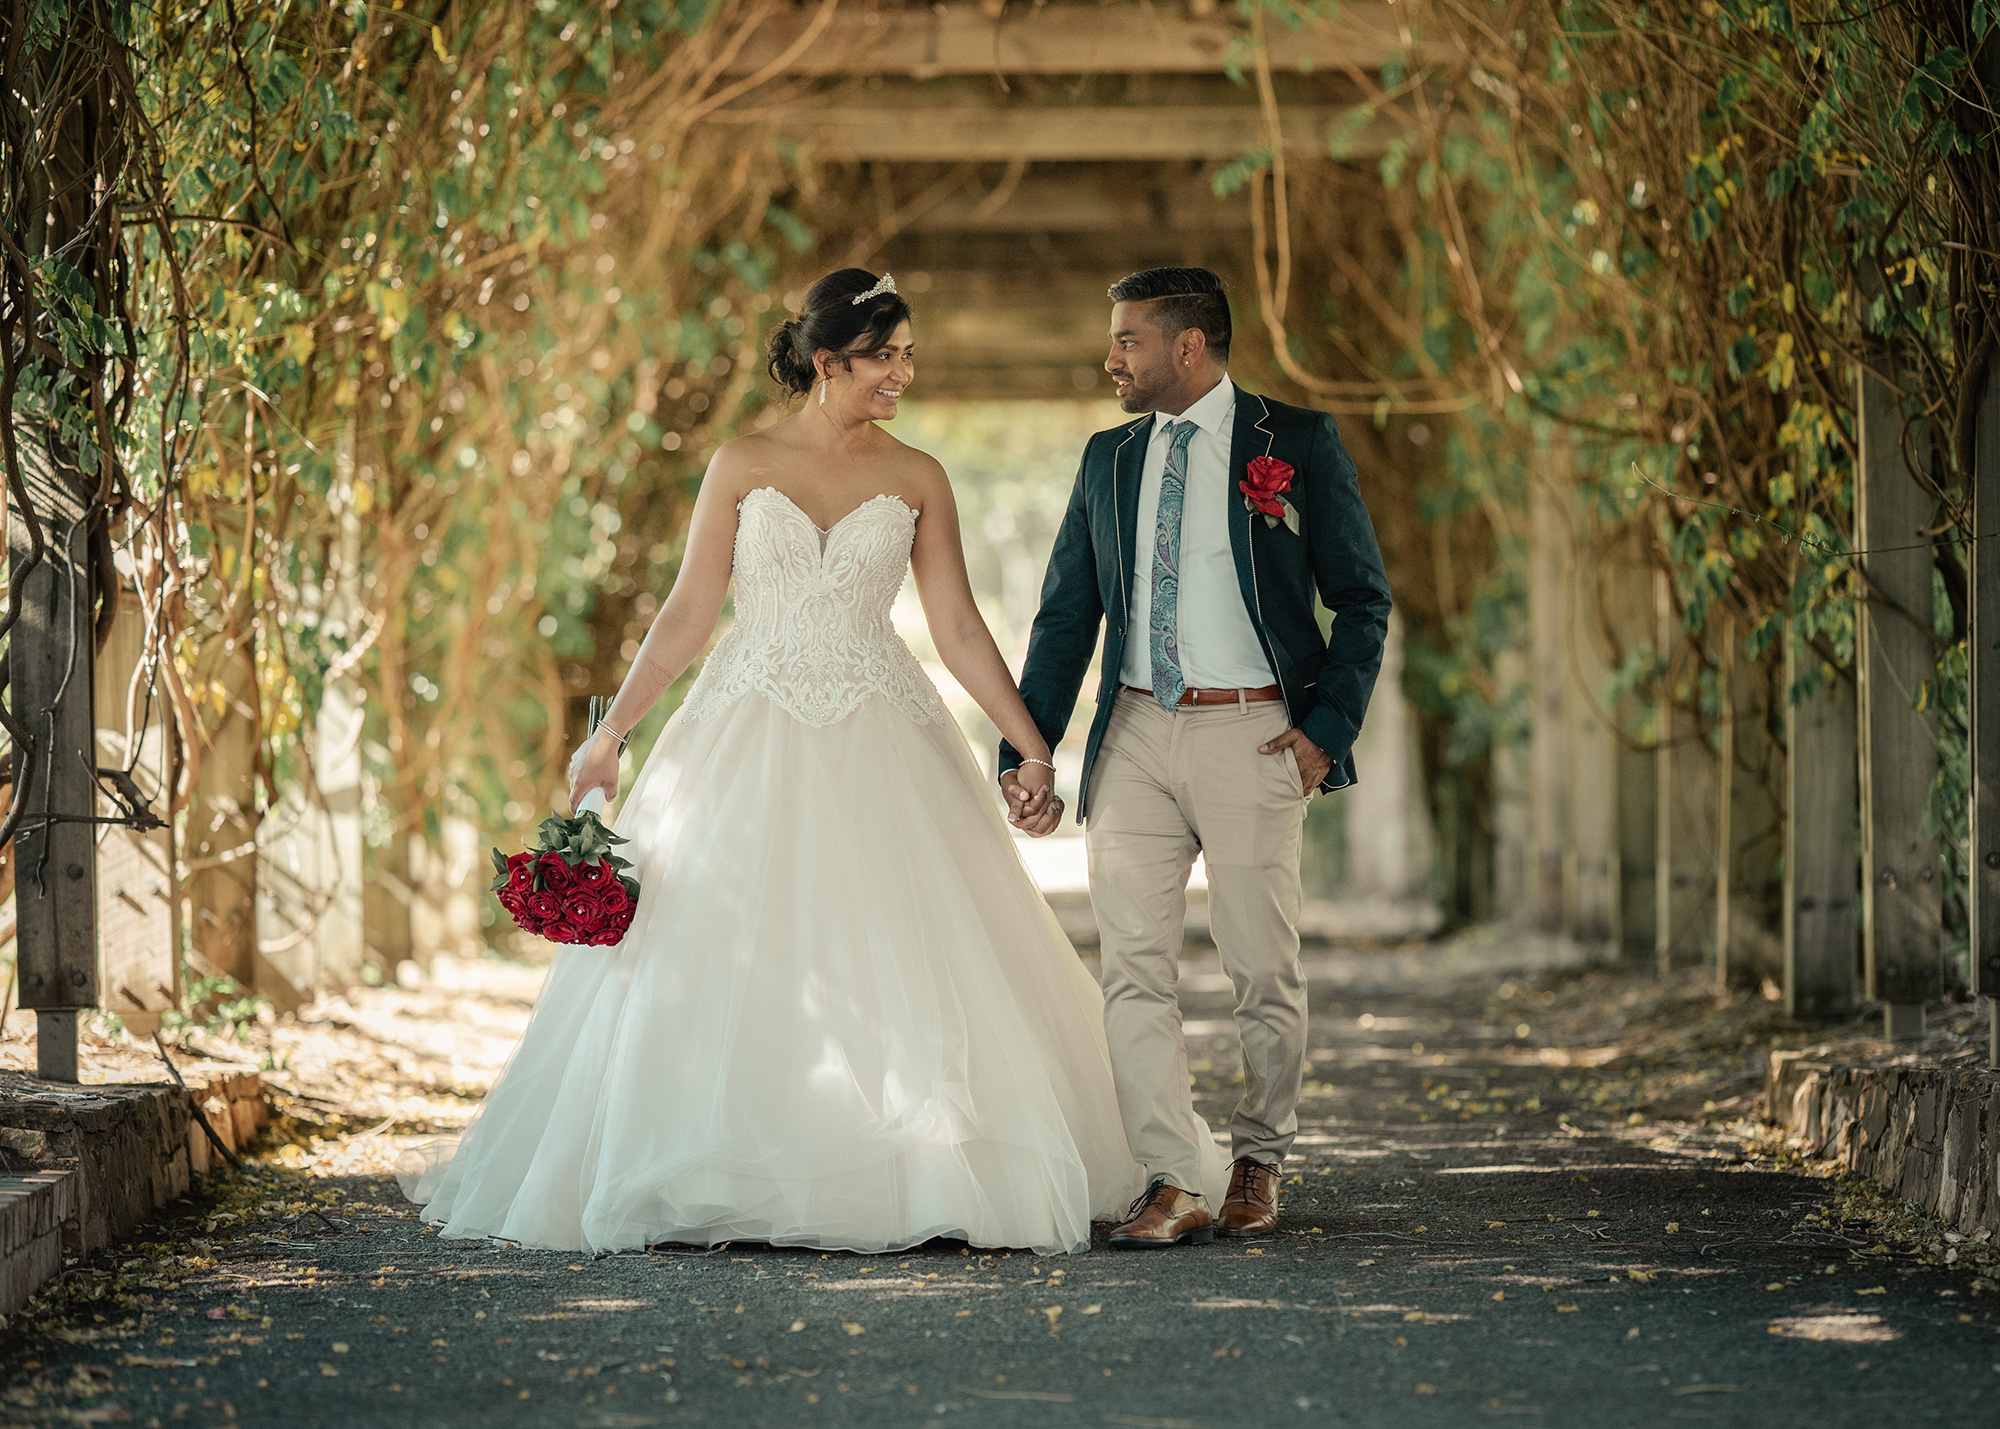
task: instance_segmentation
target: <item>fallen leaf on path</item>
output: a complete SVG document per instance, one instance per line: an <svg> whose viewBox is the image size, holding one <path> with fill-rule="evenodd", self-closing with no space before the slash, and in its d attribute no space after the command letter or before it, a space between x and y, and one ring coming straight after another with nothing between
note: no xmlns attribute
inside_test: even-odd
<svg viewBox="0 0 2000 1429"><path fill-rule="evenodd" d="M1855 1295L1875 1295L1886 1294L1886 1286L1876 1286L1874 1287L1856 1289Z"/></svg>
<svg viewBox="0 0 2000 1429"><path fill-rule="evenodd" d="M802 1331L806 1328L804 1320L794 1320L789 1327L790 1332L798 1332Z"/></svg>
<svg viewBox="0 0 2000 1429"><path fill-rule="evenodd" d="M1093 1304L1083 1308L1080 1313L1084 1315L1095 1315L1101 1312L1102 1307L1101 1304Z"/></svg>
<svg viewBox="0 0 2000 1429"><path fill-rule="evenodd" d="M866 1333L865 1327L858 1323L852 1322L843 1322L842 1329L850 1336L859 1336Z"/></svg>
<svg viewBox="0 0 2000 1429"><path fill-rule="evenodd" d="M1556 1308L1558 1313L1575 1313L1579 1311L1580 1306L1572 1304L1573 1305L1558 1305Z"/></svg>

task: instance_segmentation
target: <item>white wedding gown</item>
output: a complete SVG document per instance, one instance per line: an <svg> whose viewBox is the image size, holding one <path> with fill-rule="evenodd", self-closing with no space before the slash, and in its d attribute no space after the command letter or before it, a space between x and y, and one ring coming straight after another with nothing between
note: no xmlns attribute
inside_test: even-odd
<svg viewBox="0 0 2000 1429"><path fill-rule="evenodd" d="M1024 868L992 793L931 683L892 627L890 610L907 568L917 514L893 495L871 498L824 534L783 494L765 487L741 502L734 556L736 618L626 794L615 821L642 889L632 928L616 948L560 948L522 1042L450 1160L409 1166L403 1188L447 1237L495 1236L545 1248L611 1250L656 1244L749 1241L863 1251L901 1250L936 1236L1044 1252L1085 1250L1092 1216L1120 1209L1141 1187L1120 1123L1102 1032L1101 997Z"/></svg>

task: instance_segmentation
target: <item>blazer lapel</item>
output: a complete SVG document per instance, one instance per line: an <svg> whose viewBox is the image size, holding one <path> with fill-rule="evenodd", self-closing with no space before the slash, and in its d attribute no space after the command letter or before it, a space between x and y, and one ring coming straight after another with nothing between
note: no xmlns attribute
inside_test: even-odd
<svg viewBox="0 0 2000 1429"><path fill-rule="evenodd" d="M1237 386L1229 470L1224 484L1232 552L1245 605L1262 631L1255 580L1255 567L1252 549L1252 515L1238 487L1252 458L1269 454L1275 438L1268 425L1270 414L1267 402L1261 397Z"/></svg>
<svg viewBox="0 0 2000 1429"><path fill-rule="evenodd" d="M1153 418L1148 415L1129 425L1112 458L1115 524L1117 528L1120 607L1129 622L1129 603L1136 566L1136 515L1146 448L1145 437Z"/></svg>

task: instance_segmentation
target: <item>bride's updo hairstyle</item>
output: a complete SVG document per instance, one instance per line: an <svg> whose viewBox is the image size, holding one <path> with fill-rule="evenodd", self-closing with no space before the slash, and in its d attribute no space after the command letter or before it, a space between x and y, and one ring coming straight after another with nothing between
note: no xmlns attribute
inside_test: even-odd
<svg viewBox="0 0 2000 1429"><path fill-rule="evenodd" d="M885 343L911 313L908 303L894 292L883 292L858 304L854 299L878 286L878 276L862 268L852 267L835 271L818 280L807 293L802 312L779 326L769 339L767 371L788 393L807 394L818 380L812 355L823 348L834 354L834 362L845 367L852 353L865 353Z"/></svg>

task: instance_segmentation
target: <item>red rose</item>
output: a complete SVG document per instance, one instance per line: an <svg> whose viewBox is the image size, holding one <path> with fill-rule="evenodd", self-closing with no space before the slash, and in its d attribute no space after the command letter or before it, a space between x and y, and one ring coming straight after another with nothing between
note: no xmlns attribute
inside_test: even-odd
<svg viewBox="0 0 2000 1429"><path fill-rule="evenodd" d="M1239 489L1244 495L1248 504L1267 516L1282 517L1288 504L1279 498L1290 489L1295 470L1290 464L1269 456L1253 457L1247 464L1245 480L1239 483Z"/></svg>
<svg viewBox="0 0 2000 1429"><path fill-rule="evenodd" d="M614 879L595 892L600 906L608 916L616 916L629 913L634 905L634 900L622 882Z"/></svg>
<svg viewBox="0 0 2000 1429"><path fill-rule="evenodd" d="M509 890L516 893L525 893L532 890L534 871L535 856L525 852L510 855L506 860L506 874Z"/></svg>
<svg viewBox="0 0 2000 1429"><path fill-rule="evenodd" d="M582 929L593 930L603 922L605 916L600 909L594 892L572 891L562 898L562 916L569 922Z"/></svg>
<svg viewBox="0 0 2000 1429"><path fill-rule="evenodd" d="M550 890L540 890L524 895L523 900L525 912L536 920L545 922L560 917L562 912L562 901L559 895Z"/></svg>
<svg viewBox="0 0 2000 1429"><path fill-rule="evenodd" d="M547 852L540 855L536 863L544 888L560 894L570 891L575 885L574 871L559 852Z"/></svg>
<svg viewBox="0 0 2000 1429"><path fill-rule="evenodd" d="M575 886L580 889L596 889L613 880L613 870L607 862L585 862L575 867L574 876Z"/></svg>

